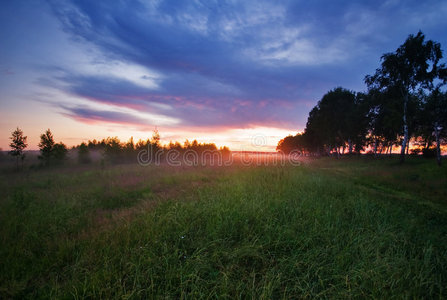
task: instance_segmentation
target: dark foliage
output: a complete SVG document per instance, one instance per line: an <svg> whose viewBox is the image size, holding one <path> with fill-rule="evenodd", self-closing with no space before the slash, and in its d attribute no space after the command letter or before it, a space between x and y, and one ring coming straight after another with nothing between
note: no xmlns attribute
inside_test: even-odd
<svg viewBox="0 0 447 300"><path fill-rule="evenodd" d="M10 155L16 158L16 166L18 170L19 168L19 163L20 159L23 162L25 155L23 152L24 150L27 146L27 137L23 135L23 131L17 127L15 131L13 131L11 137L10 136L11 141L10 146L12 150L8 152Z"/></svg>
<svg viewBox="0 0 447 300"><path fill-rule="evenodd" d="M380 153L391 153L394 146L401 146L401 162L409 151L411 138L414 145L424 147L410 152L414 155L423 151L425 157L433 150L439 164L441 164L441 146L445 145L447 137L447 94L441 90L447 82L447 67L439 61L443 58L440 44L426 39L421 31L415 35L410 35L404 43L394 52L382 55L382 64L373 75L368 75L364 78L368 88L368 93L356 93L340 87L327 92L310 112L304 133L286 137L278 143L277 150L287 153L293 150L303 151L311 155L337 155L364 151L376 155Z"/></svg>

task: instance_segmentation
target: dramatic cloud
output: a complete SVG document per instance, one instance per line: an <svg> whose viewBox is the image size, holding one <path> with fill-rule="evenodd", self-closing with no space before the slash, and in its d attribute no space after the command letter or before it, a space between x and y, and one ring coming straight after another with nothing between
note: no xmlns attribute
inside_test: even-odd
<svg viewBox="0 0 447 300"><path fill-rule="evenodd" d="M447 44L445 35L447 4L439 1L303 1L143 1L61 1L10 3L4 4L1 25L2 43L7 45L0 53L11 60L0 60L3 83L0 87L6 91L18 71L35 72L33 88L56 90L68 97L49 102L63 115L82 122L97 122L149 126L164 126L172 129L186 127L227 128L274 127L297 131L303 128L309 111L325 92L337 86L358 90L364 90L363 78L378 66L380 57L384 52L393 51L410 34L421 30L431 39ZM32 20L29 27L19 20ZM26 44L27 37L34 44Z"/></svg>

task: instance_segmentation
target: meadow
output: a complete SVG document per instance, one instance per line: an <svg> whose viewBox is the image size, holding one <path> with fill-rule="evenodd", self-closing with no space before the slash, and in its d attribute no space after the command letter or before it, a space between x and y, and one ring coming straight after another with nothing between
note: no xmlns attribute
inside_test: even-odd
<svg viewBox="0 0 447 300"><path fill-rule="evenodd" d="M246 166L237 163L223 167L200 166L186 167L122 165L104 166L97 165L3 172L0 176L0 298L164 298L168 299L229 298L275 299L298 298L447 298L447 167L437 167L433 161L418 157L409 159L403 166L394 158L373 159L366 157L306 160L299 166Z"/></svg>

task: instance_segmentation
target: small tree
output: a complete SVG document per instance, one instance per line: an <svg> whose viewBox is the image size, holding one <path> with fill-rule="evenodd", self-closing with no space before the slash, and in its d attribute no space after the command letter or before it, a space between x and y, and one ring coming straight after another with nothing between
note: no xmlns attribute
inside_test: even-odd
<svg viewBox="0 0 447 300"><path fill-rule="evenodd" d="M82 142L84 143L81 143L78 149L78 162L82 164L87 164L91 162L91 159L89 153L90 152L88 147L86 143Z"/></svg>
<svg viewBox="0 0 447 300"><path fill-rule="evenodd" d="M161 148L160 141L160 136L159 132L157 128L155 128L153 132L152 137L150 142L151 148L151 155L155 157L155 156Z"/></svg>
<svg viewBox="0 0 447 300"><path fill-rule="evenodd" d="M153 133L151 141L152 145L157 149L160 148L160 136L159 132L157 128L155 128L153 132Z"/></svg>
<svg viewBox="0 0 447 300"><path fill-rule="evenodd" d="M53 136L50 130L51 129L47 129L45 133L40 136L41 142L40 140L39 146L38 144L41 154L39 157L39 159L43 160L46 165L49 165L55 144Z"/></svg>
<svg viewBox="0 0 447 300"><path fill-rule="evenodd" d="M123 146L118 137L108 137L105 142L104 153L105 157L112 163L117 163L122 162Z"/></svg>
<svg viewBox="0 0 447 300"><path fill-rule="evenodd" d="M52 152L52 155L57 163L64 163L62 162L66 159L68 150L67 149L66 145L61 142L59 143L54 144Z"/></svg>
<svg viewBox="0 0 447 300"><path fill-rule="evenodd" d="M131 161L135 152L135 145L133 137L132 136L124 146L124 152L126 161Z"/></svg>
<svg viewBox="0 0 447 300"><path fill-rule="evenodd" d="M27 146L27 136L23 136L23 131L17 127L17 129L16 130L12 132L12 136L10 137L11 141L10 146L12 150L9 153L11 156L16 157L16 166L18 170L19 168L19 160L23 160L25 156L23 152L23 151Z"/></svg>
<svg viewBox="0 0 447 300"><path fill-rule="evenodd" d="M427 131L434 136L436 145L436 154L437 164L441 167L441 146L442 140L446 137L447 117L447 92L441 92L438 87L429 95L423 105L422 112L424 119L425 131Z"/></svg>

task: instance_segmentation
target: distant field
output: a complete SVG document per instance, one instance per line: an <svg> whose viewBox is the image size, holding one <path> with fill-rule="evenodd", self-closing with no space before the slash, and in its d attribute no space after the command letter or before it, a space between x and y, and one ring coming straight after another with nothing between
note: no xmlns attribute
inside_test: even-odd
<svg viewBox="0 0 447 300"><path fill-rule="evenodd" d="M405 165L399 165L396 159L372 159L363 157L307 161L300 166L244 166L237 164L225 167L185 167L121 165L115 166L59 167L52 169L5 173L0 174L0 298L159 298L245 298L262 299L328 297L334 298L365 297L447 298L447 167L438 168L433 160L412 157Z"/></svg>

